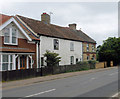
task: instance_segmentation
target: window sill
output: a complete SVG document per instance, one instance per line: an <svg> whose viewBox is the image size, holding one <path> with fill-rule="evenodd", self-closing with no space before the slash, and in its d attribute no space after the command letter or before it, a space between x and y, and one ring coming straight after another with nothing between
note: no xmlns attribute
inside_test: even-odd
<svg viewBox="0 0 120 99"><path fill-rule="evenodd" d="M4 45L12 45L17 46L19 44L14 44L8 43L4 43Z"/></svg>

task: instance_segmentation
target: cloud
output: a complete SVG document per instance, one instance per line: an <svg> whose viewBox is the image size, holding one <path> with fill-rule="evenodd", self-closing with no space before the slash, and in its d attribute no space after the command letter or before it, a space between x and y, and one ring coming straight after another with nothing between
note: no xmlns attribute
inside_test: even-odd
<svg viewBox="0 0 120 99"><path fill-rule="evenodd" d="M110 2L88 2L69 3L51 2L53 3L31 2L33 3L28 2L24 3L26 2L16 3L15 2L13 3L9 3L9 6L5 5L2 6L2 13L9 14L7 15L12 15L19 14L28 17L40 20L41 18L40 14L41 15L44 12L48 12L46 13L53 12L53 13L51 16L51 20L52 24L54 24L62 26L68 26L68 24L75 23L77 24L77 29L83 28L82 29L83 33L84 32L97 41L98 45L103 43L101 42L111 36L113 37L113 36L117 37L118 31L118 23L117 25L118 19L118 4L113 2L110 3Z"/></svg>

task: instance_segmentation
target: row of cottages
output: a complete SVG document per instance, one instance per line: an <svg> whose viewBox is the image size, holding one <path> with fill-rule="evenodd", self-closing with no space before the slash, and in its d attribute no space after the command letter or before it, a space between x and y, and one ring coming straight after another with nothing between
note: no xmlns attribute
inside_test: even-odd
<svg viewBox="0 0 120 99"><path fill-rule="evenodd" d="M14 16L10 16L2 14L0 14L0 63L0 71L13 70L24 69L35 68L39 68L46 65L45 60L43 55L46 51L47 50L58 53L61 58L61 63L60 61L59 65L66 65L75 64L79 61L94 60L96 59L96 41L95 41L87 35L80 30L76 30L76 24L69 24L69 27L63 27L51 24L50 21L50 17L47 13L43 13L41 16L41 21L25 17L18 15Z"/></svg>

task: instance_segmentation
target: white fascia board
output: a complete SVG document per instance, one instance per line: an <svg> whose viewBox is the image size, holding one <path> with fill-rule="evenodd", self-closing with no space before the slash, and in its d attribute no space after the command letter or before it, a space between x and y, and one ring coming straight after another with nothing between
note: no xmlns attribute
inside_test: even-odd
<svg viewBox="0 0 120 99"><path fill-rule="evenodd" d="M33 41L32 40L28 35L19 24L13 17L11 18L3 24L0 26L0 31L12 22L14 22L21 31L29 41Z"/></svg>

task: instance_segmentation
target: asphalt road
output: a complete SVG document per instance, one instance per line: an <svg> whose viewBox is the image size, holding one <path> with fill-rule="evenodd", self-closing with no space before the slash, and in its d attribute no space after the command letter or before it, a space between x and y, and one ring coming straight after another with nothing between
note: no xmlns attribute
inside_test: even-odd
<svg viewBox="0 0 120 99"><path fill-rule="evenodd" d="M21 99L29 97L111 97L118 92L118 68L115 68L111 69L104 71L95 72L84 74L79 75L71 77L59 79L48 81L37 83L32 84L32 85L21 87L4 90L2 92L2 97L16 97L20 98L21 96Z"/></svg>

